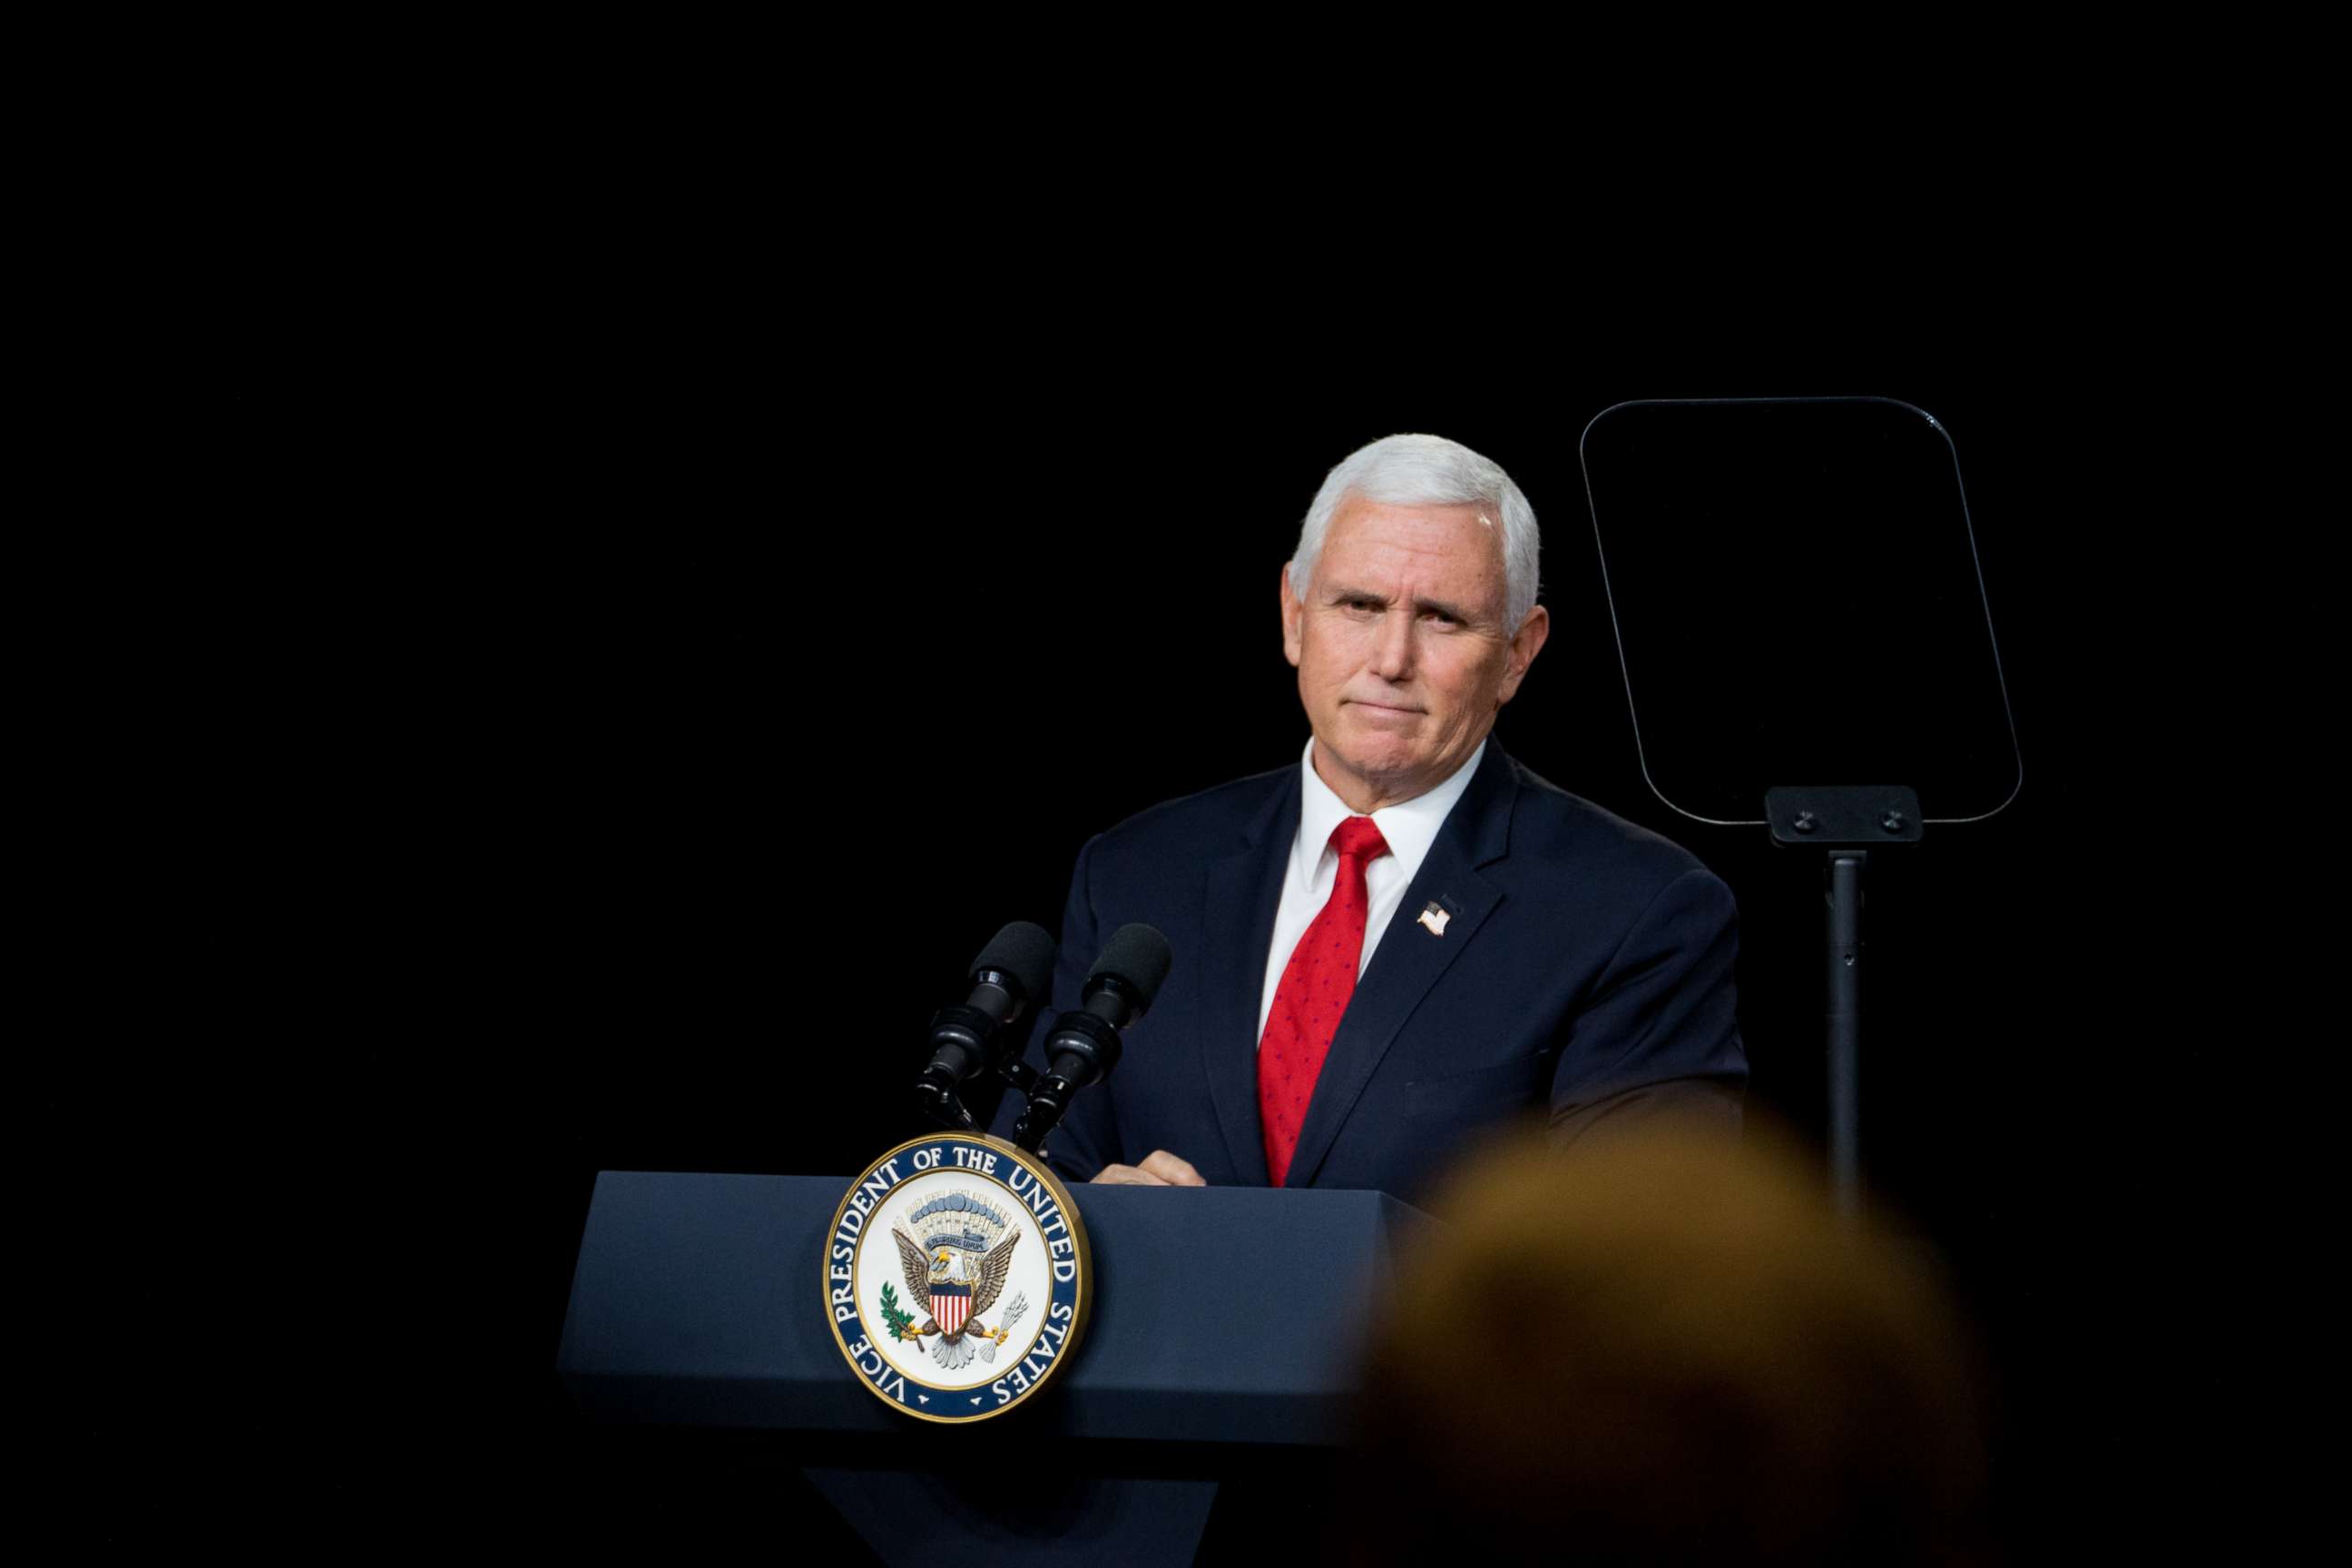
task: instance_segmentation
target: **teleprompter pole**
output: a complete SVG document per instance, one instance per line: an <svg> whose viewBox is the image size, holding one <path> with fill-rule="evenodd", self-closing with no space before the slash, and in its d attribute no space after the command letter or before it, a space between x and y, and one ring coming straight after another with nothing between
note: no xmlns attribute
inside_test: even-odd
<svg viewBox="0 0 2352 1568"><path fill-rule="evenodd" d="M1863 888L1868 858L1867 851L1843 850L1830 853L1827 865L1828 942L1827 949L1828 999L1827 1005L1829 1124L1832 1184L1838 1212L1849 1226L1858 1223L1863 1206L1858 1123L1858 1062L1861 1027Z"/></svg>
<svg viewBox="0 0 2352 1568"><path fill-rule="evenodd" d="M1776 787L1766 793L1767 816L1774 845L1825 851L1825 928L1828 1124L1832 1189L1838 1213L1849 1227L1861 1223L1864 1193L1860 1143L1858 1078L1863 1001L1864 899L1870 852L1921 841L1922 821L1916 792L1905 786Z"/></svg>

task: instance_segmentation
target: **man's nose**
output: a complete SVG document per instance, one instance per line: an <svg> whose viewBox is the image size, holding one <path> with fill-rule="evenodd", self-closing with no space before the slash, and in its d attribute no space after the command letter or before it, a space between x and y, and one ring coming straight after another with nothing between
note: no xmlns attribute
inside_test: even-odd
<svg viewBox="0 0 2352 1568"><path fill-rule="evenodd" d="M1408 678L1412 672L1414 657L1415 616L1409 607L1393 607L1383 617L1373 652L1373 669L1384 679L1398 681Z"/></svg>

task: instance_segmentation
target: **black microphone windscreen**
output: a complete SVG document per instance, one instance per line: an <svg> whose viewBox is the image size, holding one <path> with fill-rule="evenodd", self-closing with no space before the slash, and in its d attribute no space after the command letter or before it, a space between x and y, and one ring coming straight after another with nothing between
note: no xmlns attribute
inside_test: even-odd
<svg viewBox="0 0 2352 1568"><path fill-rule="evenodd" d="M1160 931L1149 924L1136 923L1120 927L1108 940L1093 969L1092 975L1113 974L1125 981L1138 992L1141 1005L1148 1008L1168 973L1173 957L1169 942Z"/></svg>
<svg viewBox="0 0 2352 1568"><path fill-rule="evenodd" d="M990 968L1007 972L1020 983L1026 999L1039 999L1047 994L1057 948L1055 939L1042 928L1031 922L1016 921L1004 926L982 950L972 964L974 973Z"/></svg>

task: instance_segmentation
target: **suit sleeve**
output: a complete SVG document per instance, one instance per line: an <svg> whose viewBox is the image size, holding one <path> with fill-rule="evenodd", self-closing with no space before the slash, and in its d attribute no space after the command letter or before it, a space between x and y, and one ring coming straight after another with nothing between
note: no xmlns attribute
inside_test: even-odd
<svg viewBox="0 0 2352 1568"><path fill-rule="evenodd" d="M1039 1073L1046 1068L1043 1048L1053 1016L1080 1005L1080 986L1100 952L1101 935L1092 900L1089 867L1099 837L1088 841L1077 857L1063 919L1050 1002L1030 1020L1030 1037L1024 1058ZM1123 1161L1107 1087L1096 1084L1074 1095L1060 1125L1045 1142L1049 1164L1067 1181L1087 1182L1107 1164ZM1009 1141L1025 1102L1018 1091L1007 1089L990 1131Z"/></svg>
<svg viewBox="0 0 2352 1568"><path fill-rule="evenodd" d="M1554 1082L1550 1116L1552 1142L1557 1149L1589 1146L1664 1117L1694 1121L1736 1138L1748 1069L1736 1016L1737 908L1727 886L1709 871L1694 868L1669 883L1637 918L1597 983L1592 998L1572 1021Z"/></svg>

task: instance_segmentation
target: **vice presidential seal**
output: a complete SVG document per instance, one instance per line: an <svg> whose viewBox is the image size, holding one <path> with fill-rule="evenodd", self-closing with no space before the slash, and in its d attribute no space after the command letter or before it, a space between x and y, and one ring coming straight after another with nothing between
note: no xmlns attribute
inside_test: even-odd
<svg viewBox="0 0 2352 1568"><path fill-rule="evenodd" d="M908 1142L885 1154L850 1186L829 1233L824 1267L825 1308L836 1342L866 1386L878 1397L919 1418L944 1423L981 1420L1013 1408L1051 1381L1078 1342L1091 1296L1090 1260L1084 1226L1066 1188L1038 1159L998 1140L967 1132L950 1132Z"/></svg>

